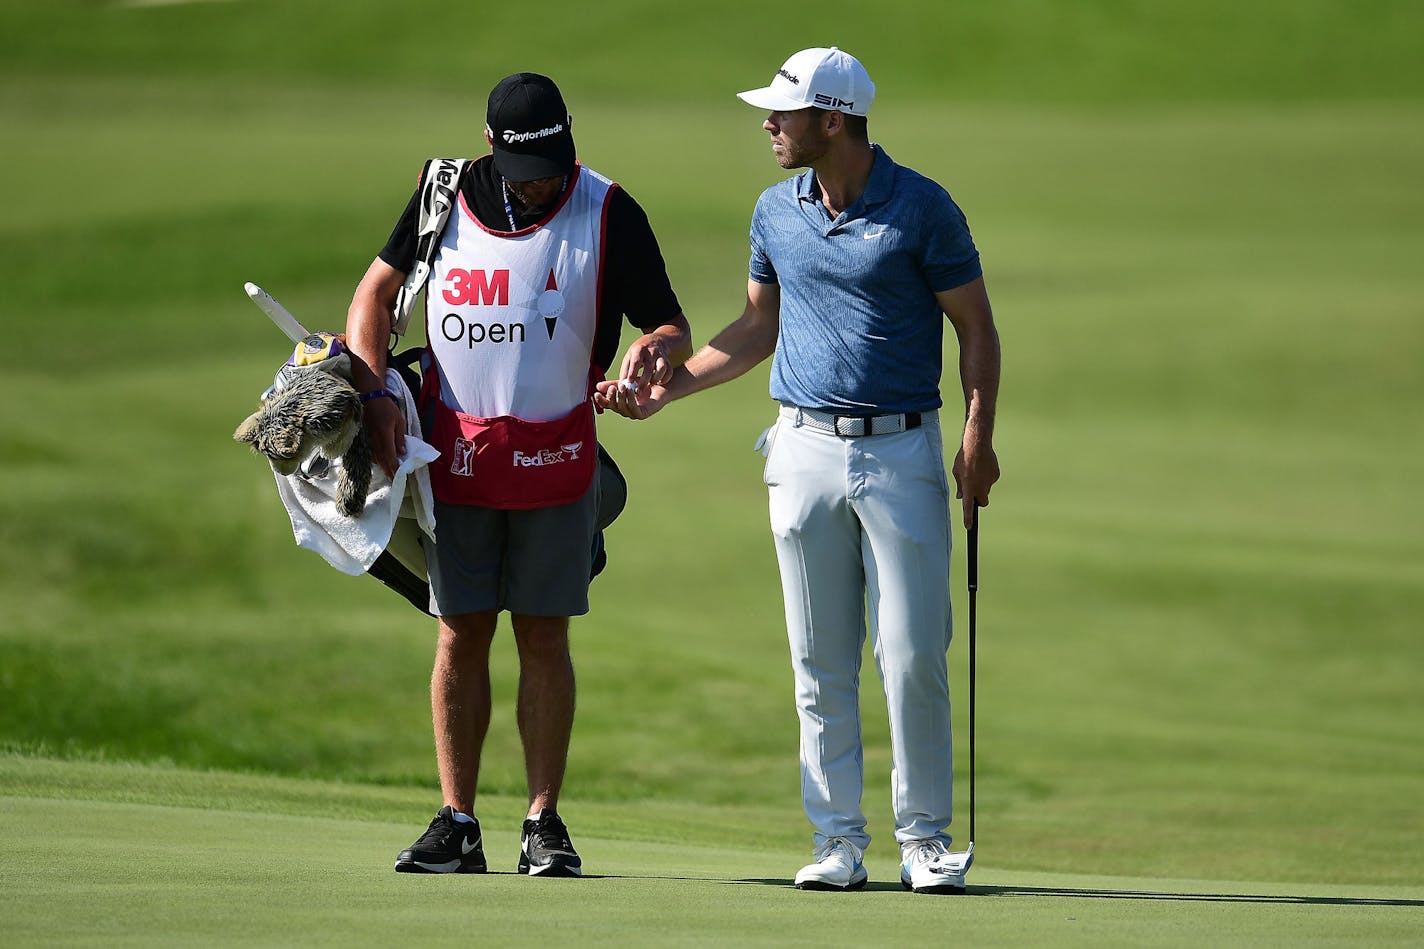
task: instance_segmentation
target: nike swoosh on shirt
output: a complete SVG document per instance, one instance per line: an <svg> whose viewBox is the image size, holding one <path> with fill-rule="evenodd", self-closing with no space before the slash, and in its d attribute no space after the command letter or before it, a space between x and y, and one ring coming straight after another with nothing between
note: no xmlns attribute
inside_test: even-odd
<svg viewBox="0 0 1424 949"><path fill-rule="evenodd" d="M880 230L872 232L868 230L862 233L863 239L868 240L879 238L887 232L888 228L881 228Z"/></svg>

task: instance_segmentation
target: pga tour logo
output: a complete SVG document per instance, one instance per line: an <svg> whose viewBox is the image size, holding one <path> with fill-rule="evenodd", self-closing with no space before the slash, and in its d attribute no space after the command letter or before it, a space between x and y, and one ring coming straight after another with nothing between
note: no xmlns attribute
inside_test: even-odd
<svg viewBox="0 0 1424 949"><path fill-rule="evenodd" d="M517 449L513 452L512 463L513 467L539 467L577 460L582 445L581 441L576 443L560 445L561 451L554 451L547 449L541 450L532 454L527 454Z"/></svg>
<svg viewBox="0 0 1424 949"><path fill-rule="evenodd" d="M474 452L473 443L463 437L457 437L453 447L451 469L452 474L462 476L472 476L472 463Z"/></svg>

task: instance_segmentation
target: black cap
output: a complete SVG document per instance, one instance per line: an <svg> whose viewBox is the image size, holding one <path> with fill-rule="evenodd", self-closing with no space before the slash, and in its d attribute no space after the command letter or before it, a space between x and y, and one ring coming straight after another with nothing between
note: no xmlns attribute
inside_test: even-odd
<svg viewBox="0 0 1424 949"><path fill-rule="evenodd" d="M496 169L508 180L519 182L571 174L575 161L575 149L571 131L571 120L559 89L550 78L533 73L517 73L500 81L490 93L487 110L487 129L491 138Z"/></svg>

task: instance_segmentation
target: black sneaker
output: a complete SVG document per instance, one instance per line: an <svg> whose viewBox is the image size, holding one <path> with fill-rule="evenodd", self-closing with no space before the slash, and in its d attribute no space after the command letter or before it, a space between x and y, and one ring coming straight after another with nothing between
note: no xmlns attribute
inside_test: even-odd
<svg viewBox="0 0 1424 949"><path fill-rule="evenodd" d="M468 823L455 820L453 809L448 805L441 808L423 835L410 847L399 853L395 866L396 872L417 873L485 873L487 868L478 821Z"/></svg>
<svg viewBox="0 0 1424 949"><path fill-rule="evenodd" d="M527 819L522 823L521 850L517 871L522 874L562 877L578 877L582 875L581 861L570 840L566 826L554 811L542 810L537 817Z"/></svg>

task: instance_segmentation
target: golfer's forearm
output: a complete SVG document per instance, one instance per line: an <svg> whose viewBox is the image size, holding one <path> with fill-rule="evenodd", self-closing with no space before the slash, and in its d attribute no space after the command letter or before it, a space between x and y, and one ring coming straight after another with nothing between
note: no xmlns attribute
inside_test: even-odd
<svg viewBox="0 0 1424 949"><path fill-rule="evenodd" d="M744 320L738 320L727 327L676 371L667 388L671 399L677 399L737 378L766 359L774 350L776 343L776 327L766 328Z"/></svg>
<svg viewBox="0 0 1424 949"><path fill-rule="evenodd" d="M966 409L965 438L982 440L987 444L992 438L1000 374L1000 344L984 281L981 276L957 288L936 292L937 301L954 326L959 345L959 371Z"/></svg>
<svg viewBox="0 0 1424 949"><path fill-rule="evenodd" d="M986 330L970 334L961 342L959 367L966 408L965 435L988 443L992 441L1000 374L1000 350L997 332L991 326Z"/></svg>

